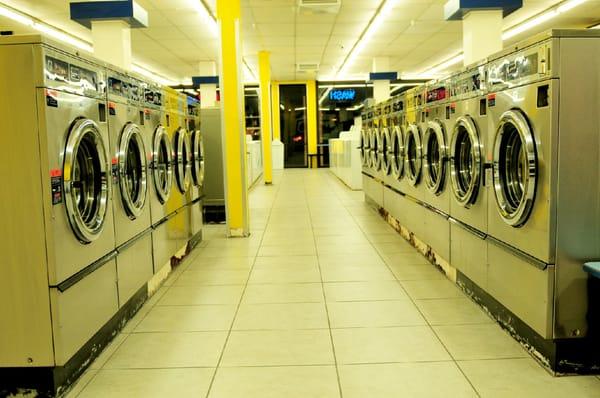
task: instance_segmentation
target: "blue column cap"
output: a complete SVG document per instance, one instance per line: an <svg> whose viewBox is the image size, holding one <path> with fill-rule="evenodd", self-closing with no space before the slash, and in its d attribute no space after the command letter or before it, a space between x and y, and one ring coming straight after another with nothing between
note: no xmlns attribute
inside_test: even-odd
<svg viewBox="0 0 600 398"><path fill-rule="evenodd" d="M397 80L398 76L398 72L372 72L374 73L370 73L369 78L370 81L383 80L391 80L389 81Z"/></svg>
<svg viewBox="0 0 600 398"><path fill-rule="evenodd" d="M217 76L193 76L192 78L193 86L196 87L205 84L219 84L219 77Z"/></svg>
<svg viewBox="0 0 600 398"><path fill-rule="evenodd" d="M108 21L121 20L127 23L133 28L143 28L148 26L148 12L132 0L117 0L115 1L70 2L70 16L72 20L90 29L92 25L92 21Z"/></svg>
<svg viewBox="0 0 600 398"><path fill-rule="evenodd" d="M467 13L471 11L486 10L502 10L504 18L505 17L524 6L522 0L448 0L444 7L445 20L462 20Z"/></svg>

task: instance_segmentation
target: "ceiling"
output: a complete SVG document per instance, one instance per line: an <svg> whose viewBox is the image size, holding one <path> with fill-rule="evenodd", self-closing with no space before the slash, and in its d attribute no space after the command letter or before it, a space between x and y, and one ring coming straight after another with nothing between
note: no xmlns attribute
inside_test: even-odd
<svg viewBox="0 0 600 398"><path fill-rule="evenodd" d="M273 78L279 80L303 80L316 77L322 80L333 80L340 66L380 7L382 0L343 0L338 14L312 14L297 11L297 0L242 0L242 33L244 58L256 75L257 69L257 53L261 50L270 51ZM420 72L458 53L462 42L462 23L444 21L443 7L447 0L398 0L397 4L344 77L364 78L371 69L373 57L388 57L391 70L410 74ZM135 62L177 82L185 82L199 71L199 62L218 59L218 42L191 4L201 0L136 0L149 14L150 28L132 30L132 49ZM0 0L6 4L91 42L90 31L69 19L69 0ZM506 45L549 27L586 27L600 21L600 0L589 1L548 22L512 39ZM504 26L508 28L560 2L556 0L524 0L524 7L505 19ZM318 75L296 72L296 62L320 63ZM0 16L0 29L26 33L24 27ZM214 15L216 0L204 0Z"/></svg>

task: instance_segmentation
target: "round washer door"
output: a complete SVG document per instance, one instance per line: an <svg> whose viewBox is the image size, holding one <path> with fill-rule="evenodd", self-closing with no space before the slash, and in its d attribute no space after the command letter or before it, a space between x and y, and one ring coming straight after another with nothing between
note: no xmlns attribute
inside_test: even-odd
<svg viewBox="0 0 600 398"><path fill-rule="evenodd" d="M204 176L204 153L202 137L200 130L196 130L191 134L192 158L192 174L194 185L199 186L203 186Z"/></svg>
<svg viewBox="0 0 600 398"><path fill-rule="evenodd" d="M403 128L399 126L395 126L392 130L390 142L390 152L389 152L391 167L392 176L399 181L402 178L404 171L405 140Z"/></svg>
<svg viewBox="0 0 600 398"><path fill-rule="evenodd" d="M462 116L457 121L453 131L450 148L451 181L455 198L458 203L467 208L476 203L479 190L481 186L482 170L483 163L481 145L477 128L473 120L470 116Z"/></svg>
<svg viewBox="0 0 600 398"><path fill-rule="evenodd" d="M370 143L371 151L370 153L371 157L371 167L377 171L381 169L381 159L379 155L380 148L381 142L380 132L378 128L373 128L371 131L371 139Z"/></svg>
<svg viewBox="0 0 600 398"><path fill-rule="evenodd" d="M428 122L423 144L424 150L423 154L424 162L423 166L424 170L425 182L428 190L436 195L440 195L443 191L446 174L446 169L447 151L445 139L444 128L439 122L435 121Z"/></svg>
<svg viewBox="0 0 600 398"><path fill-rule="evenodd" d="M98 126L92 120L80 118L73 123L69 132L65 149L63 169L63 186L67 216L72 229L78 240L85 244L90 243L98 239L103 230L108 208L108 201L110 194L110 167L106 153L106 148Z"/></svg>
<svg viewBox="0 0 600 398"><path fill-rule="evenodd" d="M537 180L537 157L535 141L531 128L523 112L515 109L505 112L501 117L496 133L494 144L493 172L494 180L494 189L497 206L500 215L507 224L514 227L519 227L525 224L531 212L534 203Z"/></svg>
<svg viewBox="0 0 600 398"><path fill-rule="evenodd" d="M178 188L181 193L186 193L189 188L191 179L190 175L192 163L191 145L188 133L185 129L180 128L176 131L174 140L175 150L175 175Z"/></svg>
<svg viewBox="0 0 600 398"><path fill-rule="evenodd" d="M422 151L420 131L417 125L410 124L406 133L405 148L405 164L404 168L406 177L411 185L416 186L419 182L421 174L422 162Z"/></svg>
<svg viewBox="0 0 600 398"><path fill-rule="evenodd" d="M154 185L159 202L163 205L169 199L171 191L173 176L173 157L170 140L166 131L161 125L155 130L153 144L153 159L152 164Z"/></svg>
<svg viewBox="0 0 600 398"><path fill-rule="evenodd" d="M363 166L368 166L369 159L370 143L370 135L369 130L365 129L361 129L360 140L360 150L361 162Z"/></svg>
<svg viewBox="0 0 600 398"><path fill-rule="evenodd" d="M145 146L142 134L140 128L136 125L132 123L128 123L122 131L120 139L118 157L119 184L123 205L126 213L130 219L136 219L142 212L146 201L147 193L147 163Z"/></svg>
<svg viewBox="0 0 600 398"><path fill-rule="evenodd" d="M390 130L385 126L381 131L381 145L378 153L380 160L381 168L387 176L391 171L390 146L391 139Z"/></svg>

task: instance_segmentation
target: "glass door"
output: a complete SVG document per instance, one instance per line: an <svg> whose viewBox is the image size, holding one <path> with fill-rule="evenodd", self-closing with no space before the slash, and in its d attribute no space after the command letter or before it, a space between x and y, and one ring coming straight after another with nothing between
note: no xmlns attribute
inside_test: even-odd
<svg viewBox="0 0 600 398"><path fill-rule="evenodd" d="M302 84L292 84L288 85L280 85L280 110L281 132L281 140L284 145L284 168L304 168L308 166L307 151L308 147L307 138L307 115L306 111L307 97L306 85Z"/></svg>

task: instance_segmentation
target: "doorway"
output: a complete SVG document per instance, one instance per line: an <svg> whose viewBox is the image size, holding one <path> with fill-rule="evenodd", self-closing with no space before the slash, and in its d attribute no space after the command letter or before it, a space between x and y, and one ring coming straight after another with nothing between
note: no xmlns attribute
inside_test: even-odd
<svg viewBox="0 0 600 398"><path fill-rule="evenodd" d="M307 92L306 85L302 84L279 85L280 95L280 111L281 133L281 139L284 145L284 168L304 168L308 166L307 157L307 151L308 147L307 138L307 105Z"/></svg>

